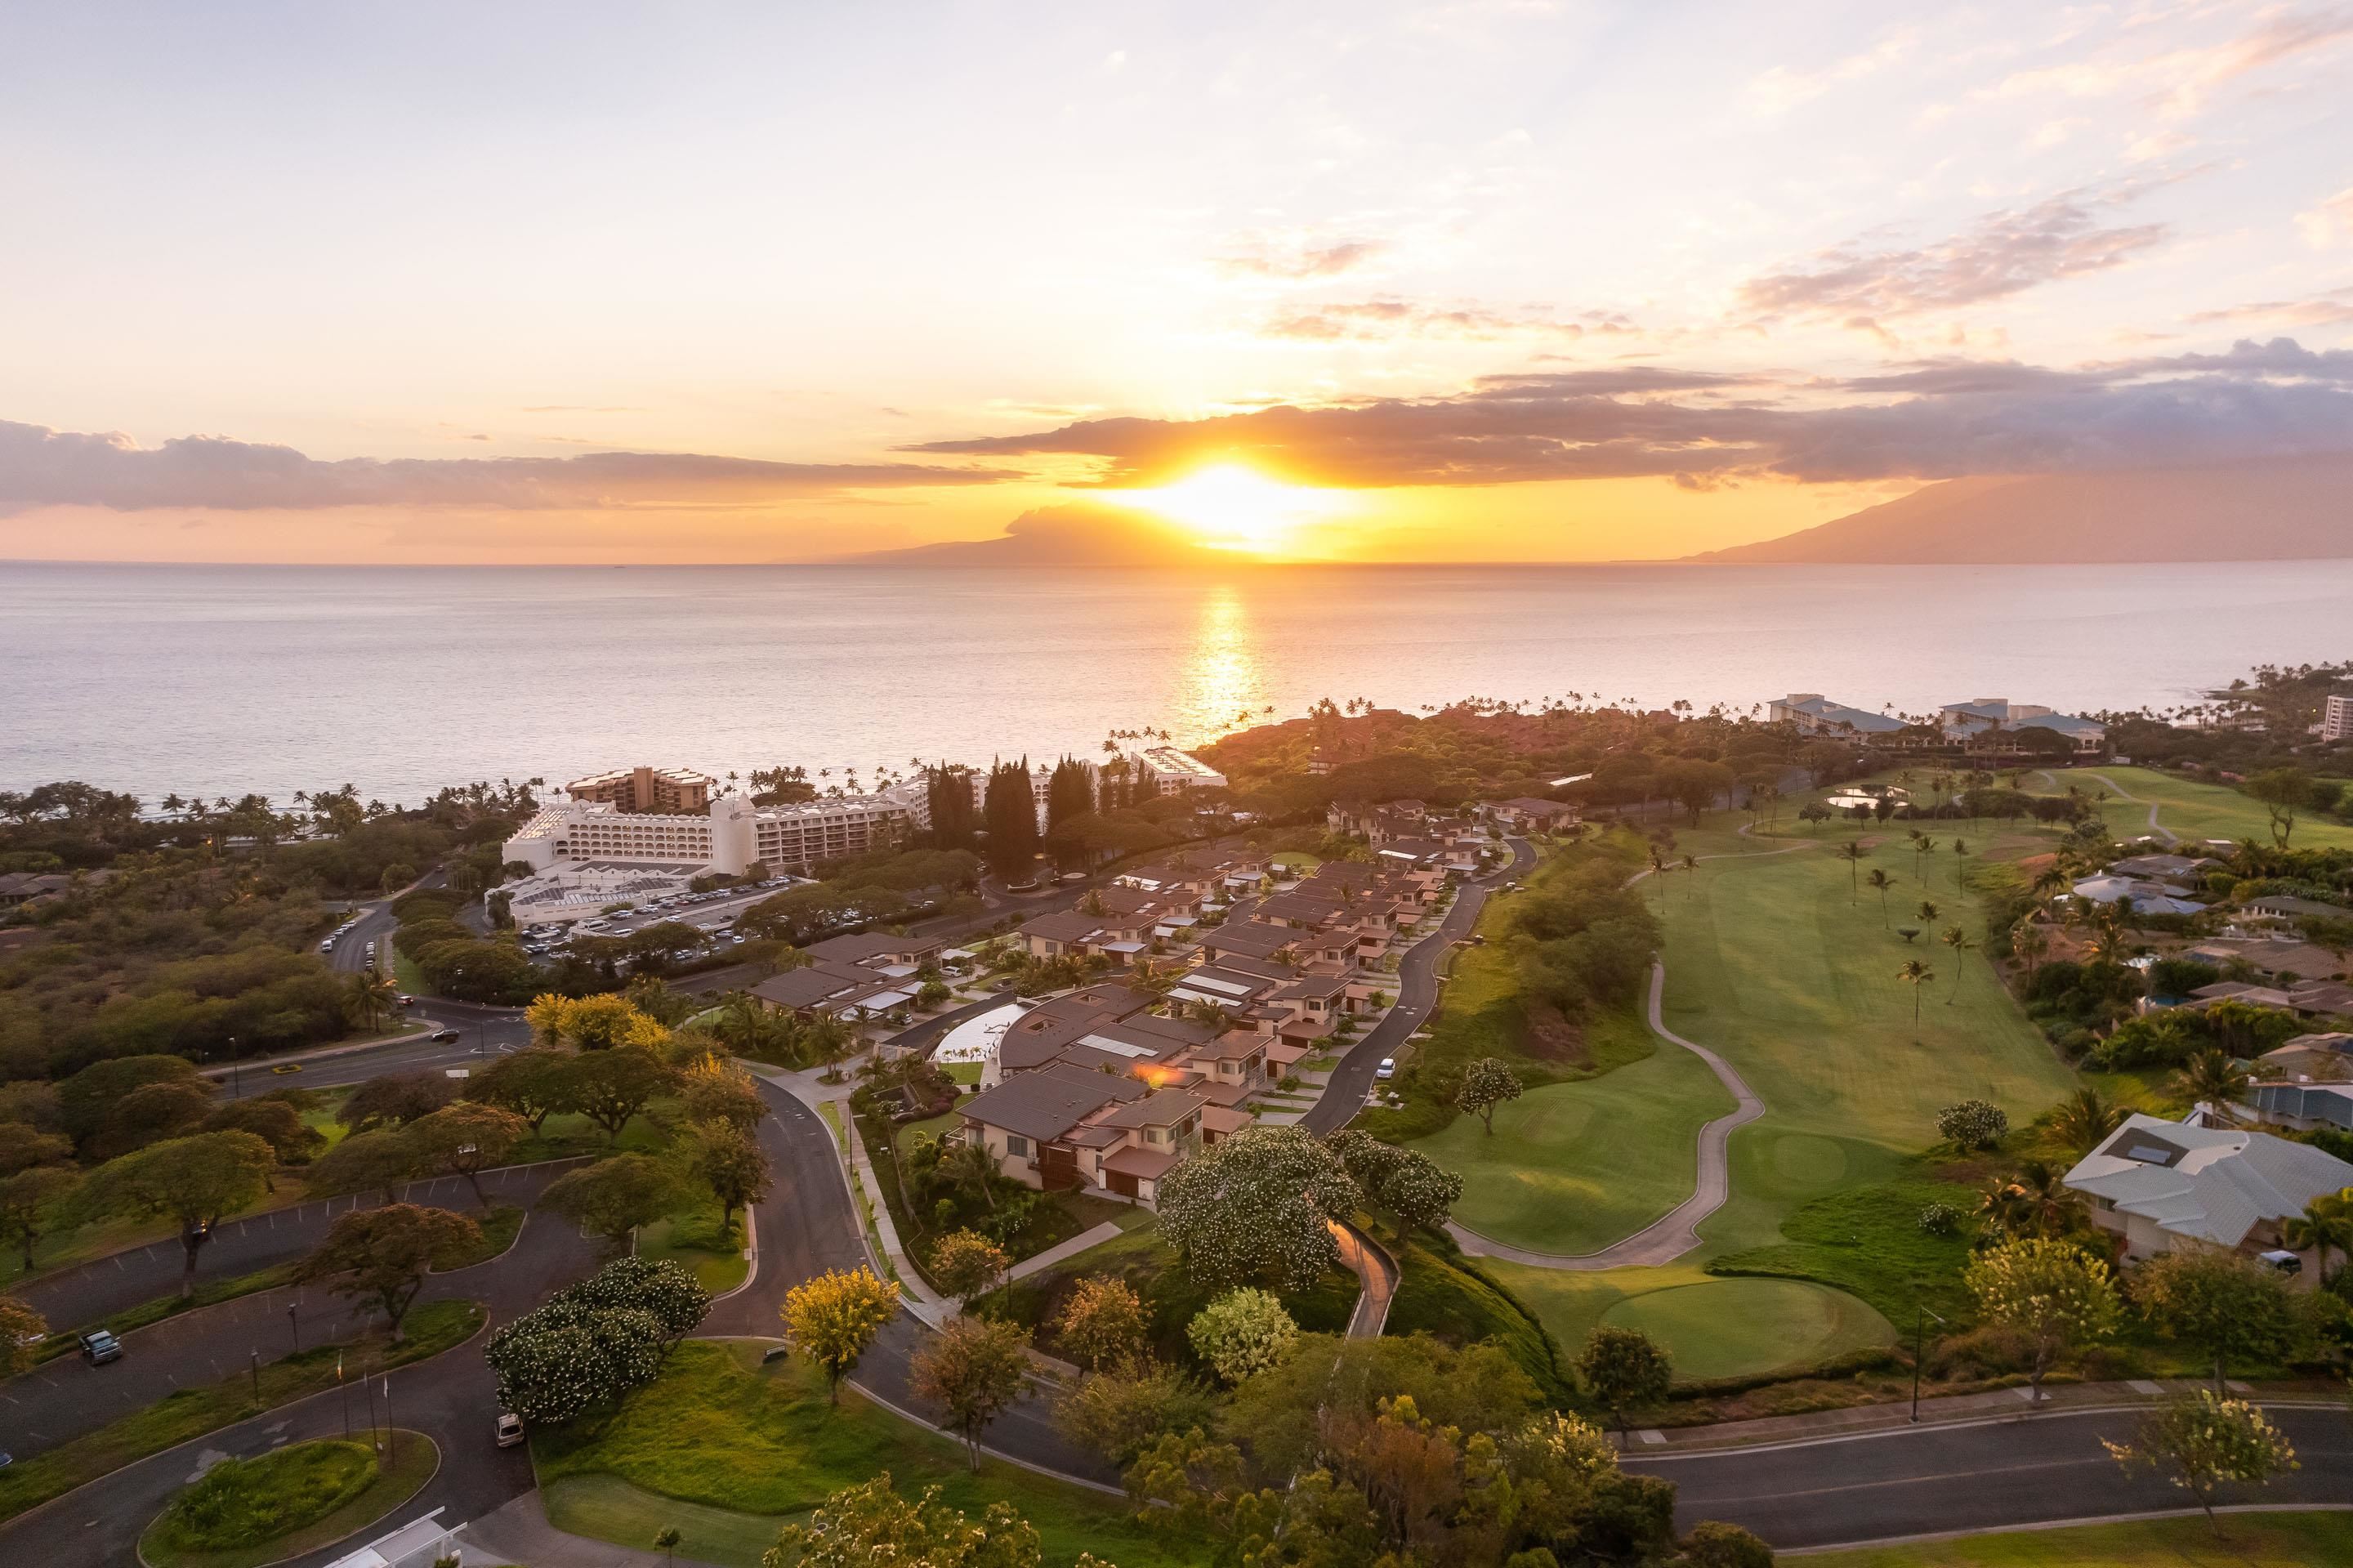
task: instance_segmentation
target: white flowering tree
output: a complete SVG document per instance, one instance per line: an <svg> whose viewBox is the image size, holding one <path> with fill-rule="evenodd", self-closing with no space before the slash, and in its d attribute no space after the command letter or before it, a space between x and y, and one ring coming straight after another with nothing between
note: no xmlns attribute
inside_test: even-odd
<svg viewBox="0 0 2353 1568"><path fill-rule="evenodd" d="M1517 1077L1501 1060L1488 1056L1472 1063L1466 1072L1455 1100L1457 1109L1481 1117L1486 1135L1492 1136L1494 1109L1500 1105L1520 1097L1525 1087Z"/></svg>
<svg viewBox="0 0 2353 1568"><path fill-rule="evenodd" d="M2121 1317L2120 1302L2109 1266L2070 1243L2044 1238L2009 1241L1978 1255L1966 1269L1963 1281L1975 1299L1981 1321L2020 1333L2031 1350L2030 1395L2039 1404L2041 1382L2052 1366L2073 1346L2106 1339L2116 1331Z"/></svg>
<svg viewBox="0 0 2353 1568"><path fill-rule="evenodd" d="M1234 1384L1279 1362L1298 1337L1297 1326L1276 1296L1263 1290L1244 1287L1219 1298L1195 1316L1187 1327L1187 1339L1196 1353L1228 1384Z"/></svg>
<svg viewBox="0 0 2353 1568"><path fill-rule="evenodd" d="M673 1260L657 1260L633 1255L614 1260L594 1276L559 1292L554 1299L573 1302L588 1308L638 1310L649 1314L662 1329L662 1351L664 1356L702 1322L712 1299L690 1270Z"/></svg>
<svg viewBox="0 0 2353 1568"><path fill-rule="evenodd" d="M2201 1389L2191 1394L2169 1400L2142 1418L2131 1445L2103 1444L2123 1467L2147 1466L2167 1473L2172 1484L2194 1496L2219 1537L2220 1528L2213 1512L2216 1490L2227 1484L2262 1485L2278 1472L2300 1468L2289 1441L2257 1408L2244 1401L2219 1397L2211 1389Z"/></svg>
<svg viewBox="0 0 2353 1568"><path fill-rule="evenodd" d="M493 1332L483 1351L497 1378L500 1404L538 1425L562 1425L589 1411L615 1404L659 1374L664 1337L661 1324L649 1313L634 1309L601 1309L572 1302L554 1300Z"/></svg>
<svg viewBox="0 0 2353 1568"><path fill-rule="evenodd" d="M1942 1108L1936 1115L1936 1126L1941 1138L1964 1152L1995 1148L2010 1130L2007 1116L2000 1107L1986 1101L1972 1099Z"/></svg>
<svg viewBox="0 0 2353 1568"><path fill-rule="evenodd" d="M1400 1243L1414 1225L1421 1225L1435 1231L1443 1228L1462 1192L1462 1180L1418 1150L1409 1150L1383 1142L1360 1130L1345 1128L1329 1136L1325 1144L1341 1160L1364 1194L1398 1217L1397 1238Z"/></svg>
<svg viewBox="0 0 2353 1568"><path fill-rule="evenodd" d="M1337 1155L1314 1136L1293 1125L1247 1128L1184 1160L1162 1178L1157 1188L1161 1227L1196 1279L1210 1288L1257 1279L1290 1290L1307 1288L1341 1260L1330 1223L1353 1214L1362 1194Z"/></svg>

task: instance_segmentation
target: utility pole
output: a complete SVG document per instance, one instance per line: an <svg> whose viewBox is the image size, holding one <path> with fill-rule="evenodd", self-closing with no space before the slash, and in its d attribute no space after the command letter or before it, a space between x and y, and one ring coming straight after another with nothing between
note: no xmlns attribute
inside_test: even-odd
<svg viewBox="0 0 2353 1568"><path fill-rule="evenodd" d="M1947 1326L1947 1320L1926 1308L1925 1304L1915 1303L1915 1361L1912 1383L1910 1422L1916 1425L1919 1420L1919 1405L1921 1366L1923 1357L1926 1319L1933 1318L1942 1326Z"/></svg>
<svg viewBox="0 0 2353 1568"><path fill-rule="evenodd" d="M259 1357L258 1351L249 1351L250 1372L254 1403L258 1409L260 1404L260 1396L259 1383Z"/></svg>

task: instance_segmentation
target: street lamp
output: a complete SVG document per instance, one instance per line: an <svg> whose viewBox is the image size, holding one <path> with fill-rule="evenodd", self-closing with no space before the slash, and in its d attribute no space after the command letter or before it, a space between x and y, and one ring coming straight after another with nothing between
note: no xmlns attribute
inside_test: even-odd
<svg viewBox="0 0 2353 1568"><path fill-rule="evenodd" d="M293 1351L298 1354L300 1351L298 1309L299 1301L290 1303L287 1308Z"/></svg>
<svg viewBox="0 0 2353 1568"><path fill-rule="evenodd" d="M236 1036L229 1036L227 1041L232 1059L232 1099L241 1097L241 1087Z"/></svg>
<svg viewBox="0 0 2353 1568"><path fill-rule="evenodd" d="M1942 1326L1947 1326L1946 1319L1925 1308L1924 1304L1915 1303L1915 1363L1912 1383L1910 1422L1916 1425L1919 1420L1919 1397L1921 1367L1925 1333L1925 1319L1933 1318Z"/></svg>

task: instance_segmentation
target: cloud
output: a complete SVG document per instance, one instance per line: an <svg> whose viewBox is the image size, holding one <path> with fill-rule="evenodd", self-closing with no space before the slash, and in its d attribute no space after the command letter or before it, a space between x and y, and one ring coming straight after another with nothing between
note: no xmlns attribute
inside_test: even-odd
<svg viewBox="0 0 2353 1568"><path fill-rule="evenodd" d="M1381 241L1356 238L1321 242L1294 237L1288 239L1252 236L1216 260L1219 269L1229 274L1294 281L1331 279L1355 270L1388 249Z"/></svg>
<svg viewBox="0 0 2353 1568"><path fill-rule="evenodd" d="M1777 116L1824 94L1839 84L1864 79L1907 58L1917 40L1917 33L1909 30L1892 34L1869 50L1844 57L1820 70L1806 72L1774 66L1750 81L1747 95L1752 107L1766 116Z"/></svg>
<svg viewBox="0 0 2353 1568"><path fill-rule="evenodd" d="M2281 338L2214 355L2181 355L2062 371L2007 362L1927 362L1830 385L1645 366L1490 377L1451 397L1372 400L1318 408L1283 406L1190 421L1135 418L1089 419L1028 434L929 443L910 450L993 457L1072 455L1101 459L1103 485L1156 484L1211 460L1246 461L1300 482L1345 486L1470 485L1582 478L1672 476L1687 486L1755 476L1812 482L1847 482L2218 462L2353 450L2353 352L2316 353Z"/></svg>
<svg viewBox="0 0 2353 1568"><path fill-rule="evenodd" d="M2316 249L2332 249L2339 244L2353 243L2353 187L2348 187L2323 201L2311 209L2297 215L2295 220L2298 231L2308 244Z"/></svg>
<svg viewBox="0 0 2353 1568"><path fill-rule="evenodd" d="M2353 324L2353 286L2299 300L2256 302L2197 313L2187 318L2191 324L2208 324L2243 320L2262 320L2290 326L2320 327Z"/></svg>
<svg viewBox="0 0 2353 1568"><path fill-rule="evenodd" d="M2124 186L2104 195L2083 190L2062 193L2024 209L1993 212L1946 239L1918 249L1864 250L1851 243L1819 254L1808 268L1761 276L1741 287L1742 305L1767 318L1791 316L1831 319L1869 330L1882 320L1986 303L2046 283L2113 268L2163 241L2168 232L2163 224L2105 227L2102 215L2139 195L2138 186Z"/></svg>
<svg viewBox="0 0 2353 1568"><path fill-rule="evenodd" d="M291 448L197 436L142 449L127 435L63 432L31 424L0 421L0 514L53 505L85 505L123 510L176 506L237 510L359 506L470 506L523 510L742 506L859 489L987 482L1015 476L1002 471L910 464L801 464L690 454L602 452L559 458L380 459L314 460Z"/></svg>
<svg viewBox="0 0 2353 1568"><path fill-rule="evenodd" d="M2353 36L2353 15L2337 10L2300 14L2272 13L2257 26L2217 42L2137 51L2133 46L2149 31L2140 25L2126 24L2118 45L2081 58L2011 73L1982 96L2011 98L2052 93L2084 100L2133 92L2147 97L2160 112L2178 117L2200 113L2215 90L2251 73L2274 66Z"/></svg>
<svg viewBox="0 0 2353 1568"><path fill-rule="evenodd" d="M1260 335L1294 341L1323 343L1423 337L1486 341L1513 336L1553 336L1574 340L1589 333L1613 335L1631 334L1637 330L1626 317L1613 313L1591 312L1574 319L1557 319L1542 312L1515 312L1479 306L1439 305L1389 298L1307 306L1272 317L1259 327Z"/></svg>

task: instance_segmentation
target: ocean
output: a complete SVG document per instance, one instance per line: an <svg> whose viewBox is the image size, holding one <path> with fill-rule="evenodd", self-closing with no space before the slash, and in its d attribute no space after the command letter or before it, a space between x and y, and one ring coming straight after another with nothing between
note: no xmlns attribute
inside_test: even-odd
<svg viewBox="0 0 2353 1568"><path fill-rule="evenodd" d="M1323 696L1417 710L1466 696L1754 705L1795 689L1906 712L1986 695L2081 710L2174 705L2254 666L2353 657L2353 561L2073 567L1567 566L1238 567L1228 573L815 567L283 567L0 563L0 789L70 777L141 794L270 795L355 783L364 796L409 804L446 783L538 776L553 781L636 763L682 764L719 775L786 763L865 782L915 760L1097 755L1111 730L1166 730L1179 743L1202 743L1267 710L1292 717Z"/></svg>

